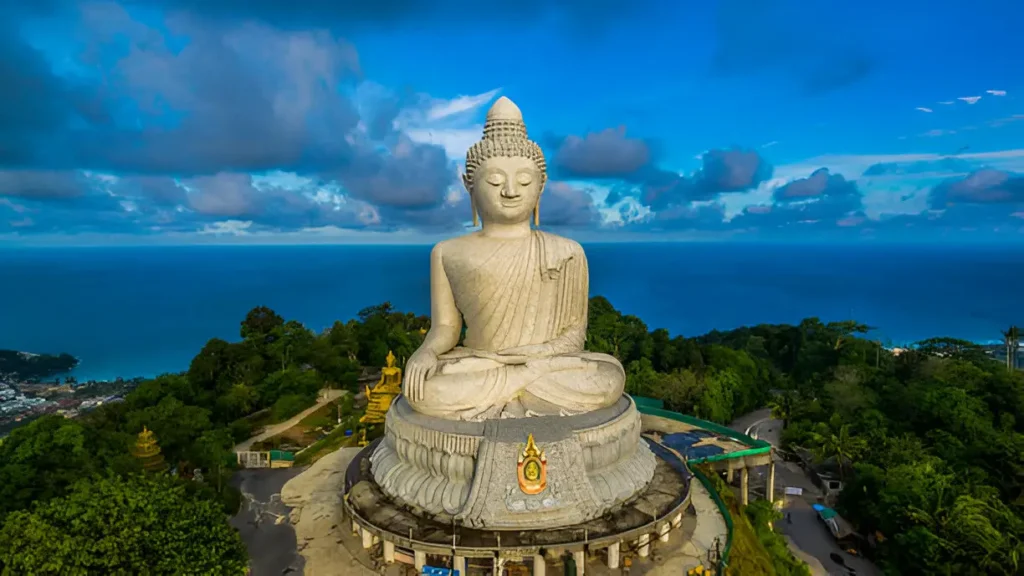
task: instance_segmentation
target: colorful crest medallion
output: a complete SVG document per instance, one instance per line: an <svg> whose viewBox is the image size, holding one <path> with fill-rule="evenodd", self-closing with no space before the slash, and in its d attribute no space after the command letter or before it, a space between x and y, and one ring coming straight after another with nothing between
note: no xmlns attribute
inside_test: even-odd
<svg viewBox="0 0 1024 576"><path fill-rule="evenodd" d="M530 495L538 494L544 491L546 487L546 455L537 448L532 434L530 434L523 450L518 457L518 480L519 486L523 493Z"/></svg>

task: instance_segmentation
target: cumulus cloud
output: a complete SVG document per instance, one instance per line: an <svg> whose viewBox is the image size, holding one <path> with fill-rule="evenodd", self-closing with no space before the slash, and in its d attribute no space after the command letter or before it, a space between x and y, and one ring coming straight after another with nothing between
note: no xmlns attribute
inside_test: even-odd
<svg viewBox="0 0 1024 576"><path fill-rule="evenodd" d="M81 173L74 171L32 170L7 170L0 172L0 196L8 196L39 200L56 200L80 197L88 190L89 182Z"/></svg>
<svg viewBox="0 0 1024 576"><path fill-rule="evenodd" d="M456 228L469 217L450 188L456 183L456 167L444 147L411 138L399 118L420 118L422 128L469 113L493 97L496 91L446 101L434 98L396 96L386 90L356 103L345 86L364 85L355 47L328 30L278 28L254 18L198 18L191 12L173 9L160 28L134 18L122 5L111 2L82 3L76 22L81 43L70 59L91 73L83 76L55 75L48 60L12 29L0 34L0 71L6 79L0 103L0 195L35 201L86 198L93 203L103 200L101 219L134 222L140 231L156 226L198 229L216 218L248 219L255 227L366 226L394 229L403 227ZM316 190L257 186L248 174L280 169L305 177ZM271 3L230 7L272 11ZM84 179L82 171L109 176L107 181ZM314 199L327 188L333 200ZM90 194L90 184L102 188L101 194Z"/></svg>
<svg viewBox="0 0 1024 576"><path fill-rule="evenodd" d="M743 192L754 188L771 177L773 168L757 151L740 149L720 150L707 151L702 157L702 167L690 177L684 177L664 172L653 174L644 184L644 189L641 198L644 204L656 210L660 210L673 206L683 205L689 202L711 200L723 193Z"/></svg>
<svg viewBox="0 0 1024 576"><path fill-rule="evenodd" d="M120 6L111 2L83 4L79 26L84 45L76 59L96 73L87 78L71 80L53 75L45 58L15 35L0 35L0 58L7 63L6 85L30 88L30 94L0 92L0 108L11 116L0 117L3 128L0 163L25 167L60 165L67 168L187 175L223 171L315 167L338 162L351 155L349 144L342 136L356 127L359 118L349 101L338 96L333 86L358 72L358 59L353 47L324 31L284 31L253 24L219 28L184 16L170 22L168 33L135 20ZM176 46L184 37L190 41L182 48Z"/></svg>
<svg viewBox="0 0 1024 576"><path fill-rule="evenodd" d="M383 207L414 210L434 208L443 203L450 186L454 184L456 172L442 147L436 145L416 143L400 133L395 143L387 149L366 149L348 166L341 168L334 176L353 197Z"/></svg>
<svg viewBox="0 0 1024 576"><path fill-rule="evenodd" d="M872 164L863 172L863 176L877 176L916 175L932 173L952 173L967 172L977 165L969 160L953 156L948 156L929 160L916 160L905 162L884 162Z"/></svg>
<svg viewBox="0 0 1024 576"><path fill-rule="evenodd" d="M600 213L593 200L593 196L589 191L564 182L549 182L541 198L540 207L540 218L543 226L562 227L587 227L598 223L602 220Z"/></svg>
<svg viewBox="0 0 1024 576"><path fill-rule="evenodd" d="M651 151L646 141L627 137L625 127L586 134L582 137L571 135L563 139L557 146L555 157L556 167L564 171L567 176L602 178L629 177L648 166L651 161Z"/></svg>
<svg viewBox="0 0 1024 576"><path fill-rule="evenodd" d="M855 183L838 174L831 174L827 168L820 168L807 177L794 180L775 189L772 195L774 203L750 206L729 222L734 227L750 229L773 229L792 226L840 227L847 228L861 225L866 219L863 213L863 196Z"/></svg>
<svg viewBox="0 0 1024 576"><path fill-rule="evenodd" d="M774 198L780 202L784 202L804 200L814 200L824 198L852 197L858 194L855 183L846 180L841 174L830 174L828 168L822 168L815 171L811 176L791 182L777 189L774 194Z"/></svg>
<svg viewBox="0 0 1024 576"><path fill-rule="evenodd" d="M940 184L933 189L929 197L932 208L941 209L960 204L1005 204L1024 203L1024 177L1000 170L990 169L980 169L963 178L949 180Z"/></svg>

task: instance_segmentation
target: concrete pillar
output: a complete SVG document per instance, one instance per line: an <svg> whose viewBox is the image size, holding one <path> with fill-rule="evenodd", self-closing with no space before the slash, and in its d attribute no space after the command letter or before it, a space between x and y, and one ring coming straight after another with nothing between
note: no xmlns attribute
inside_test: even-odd
<svg viewBox="0 0 1024 576"><path fill-rule="evenodd" d="M423 568L426 564L426 553L423 551L414 551L414 563L415 567L418 572L422 572Z"/></svg>
<svg viewBox="0 0 1024 576"><path fill-rule="evenodd" d="M453 570L457 571L460 576L466 576L466 559L465 557L457 555L453 557Z"/></svg>
<svg viewBox="0 0 1024 576"><path fill-rule="evenodd" d="M533 556L533 576L545 576L546 572L546 564L543 555L539 554Z"/></svg>
<svg viewBox="0 0 1024 576"><path fill-rule="evenodd" d="M638 546L638 555L644 558L648 557L650 550L650 534L644 534L639 537Z"/></svg>
<svg viewBox="0 0 1024 576"><path fill-rule="evenodd" d="M353 521L352 524L352 531L353 535L356 535L360 533L360 527L357 522Z"/></svg>
<svg viewBox="0 0 1024 576"><path fill-rule="evenodd" d="M669 543L670 525L667 521L666 523L661 524L659 528L659 541L663 543Z"/></svg>
<svg viewBox="0 0 1024 576"><path fill-rule="evenodd" d="M730 466L727 470L727 483L731 484L733 482L734 478L734 469Z"/></svg>
<svg viewBox="0 0 1024 576"><path fill-rule="evenodd" d="M771 462L769 466L767 484L767 498L769 502L774 502L775 476L775 463Z"/></svg>
<svg viewBox="0 0 1024 576"><path fill-rule="evenodd" d="M747 506L749 503L749 484L748 486L749 478L749 471L747 467L743 467L741 470L741 484L740 488L742 505Z"/></svg>
<svg viewBox="0 0 1024 576"><path fill-rule="evenodd" d="M373 543L373 534L369 530L363 529L361 531L362 546L364 549L368 549L372 547Z"/></svg>
<svg viewBox="0 0 1024 576"><path fill-rule="evenodd" d="M672 519L671 523L673 528L679 528L681 525L683 514L679 513Z"/></svg>
<svg viewBox="0 0 1024 576"><path fill-rule="evenodd" d="M573 557L576 564L576 570L577 576L584 576L585 570L585 551L581 550L579 551L573 552Z"/></svg>
<svg viewBox="0 0 1024 576"><path fill-rule="evenodd" d="M613 569L619 568L620 554L620 543L616 542L607 548L607 562L608 568Z"/></svg>
<svg viewBox="0 0 1024 576"><path fill-rule="evenodd" d="M389 541L385 541L383 545L383 555L385 563L390 564L395 562L395 547L394 543Z"/></svg>

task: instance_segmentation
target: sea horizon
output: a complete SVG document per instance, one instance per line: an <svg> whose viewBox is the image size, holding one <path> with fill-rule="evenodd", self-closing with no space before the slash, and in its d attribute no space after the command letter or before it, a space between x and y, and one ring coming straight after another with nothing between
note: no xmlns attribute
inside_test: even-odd
<svg viewBox="0 0 1024 576"><path fill-rule="evenodd" d="M69 353L81 361L72 374L80 380L146 377L183 370L210 337L239 340L238 326L249 309L262 304L319 332L337 320L353 319L360 309L389 300L398 309L425 315L429 310L429 245L378 244L254 245L208 245L77 247L6 247L0 250L0 348L36 353ZM999 330L1024 321L1018 298L1024 248L987 245L854 244L636 243L585 243L591 272L591 295L605 296L619 311L639 317L650 329L664 328L674 335L693 336L755 324L794 324L809 316L828 321L853 319L875 328L866 336L891 347L946 335L985 344L999 342Z"/></svg>

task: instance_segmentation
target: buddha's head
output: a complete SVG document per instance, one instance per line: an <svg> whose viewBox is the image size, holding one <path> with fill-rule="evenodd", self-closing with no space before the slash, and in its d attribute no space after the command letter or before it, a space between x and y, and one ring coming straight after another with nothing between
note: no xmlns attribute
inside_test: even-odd
<svg viewBox="0 0 1024 576"><path fill-rule="evenodd" d="M535 225L539 223L539 200L546 182L546 163L543 153L537 144L529 139L519 108L508 98L501 96L488 112L482 140L472 145L467 153L463 182L472 199L474 226L478 216L486 223L511 224L525 222L533 215Z"/></svg>

